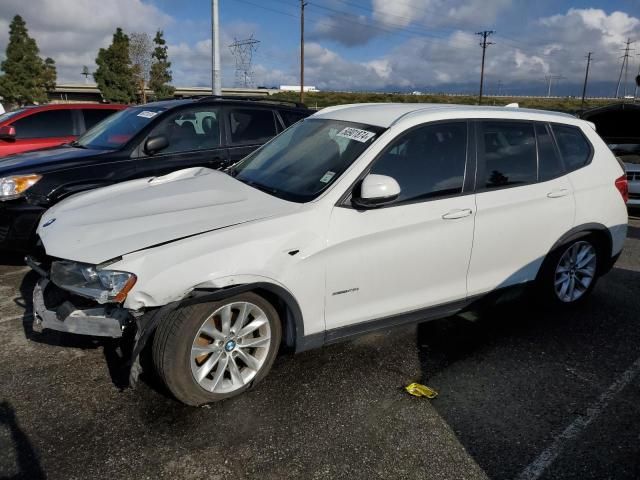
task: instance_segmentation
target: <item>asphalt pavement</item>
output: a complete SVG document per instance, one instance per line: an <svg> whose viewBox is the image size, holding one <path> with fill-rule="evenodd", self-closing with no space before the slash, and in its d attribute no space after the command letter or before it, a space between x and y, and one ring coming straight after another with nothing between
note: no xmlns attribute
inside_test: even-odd
<svg viewBox="0 0 640 480"><path fill-rule="evenodd" d="M631 217L625 252L613 270L600 280L589 302L574 310L550 311L522 302L500 306L474 318L455 317L369 335L353 341L297 355L280 355L268 377L255 389L237 398L200 408L185 407L171 398L151 377L134 389L121 389L119 350L115 342L47 332L38 335L31 330L30 296L35 278L23 265L0 265L0 479L162 478L209 479L367 478L452 479L496 478L501 479L640 479L640 217ZM435 400L413 398L401 388L414 380L425 383L440 392Z"/></svg>

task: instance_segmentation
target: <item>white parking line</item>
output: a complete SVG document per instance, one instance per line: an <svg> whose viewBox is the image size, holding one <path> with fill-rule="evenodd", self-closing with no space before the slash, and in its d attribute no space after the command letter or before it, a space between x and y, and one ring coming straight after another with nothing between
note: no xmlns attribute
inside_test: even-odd
<svg viewBox="0 0 640 480"><path fill-rule="evenodd" d="M1 318L0 320L0 324L22 319L26 318L30 318L34 315L31 313L23 313L25 314L16 315L9 317Z"/></svg>
<svg viewBox="0 0 640 480"><path fill-rule="evenodd" d="M14 270L0 274L0 278L2 278L15 275L22 274L29 272L31 270L28 266L17 270Z"/></svg>
<svg viewBox="0 0 640 480"><path fill-rule="evenodd" d="M555 461L567 444L577 438L603 411L615 397L619 393L640 373L640 358L638 358L625 372L621 374L609 388L601 394L597 401L588 408L585 415L578 418L573 422L561 433L556 437L550 446L546 449L515 478L518 480L535 480L541 477L549 466Z"/></svg>

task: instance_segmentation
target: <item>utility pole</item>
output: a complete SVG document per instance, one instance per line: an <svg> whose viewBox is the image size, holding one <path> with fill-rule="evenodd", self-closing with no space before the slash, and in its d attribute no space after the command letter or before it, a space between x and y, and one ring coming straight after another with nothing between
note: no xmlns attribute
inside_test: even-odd
<svg viewBox="0 0 640 480"><path fill-rule="evenodd" d="M300 0L301 13L300 20L300 77L300 103L303 103L304 99L304 9L307 4L304 0Z"/></svg>
<svg viewBox="0 0 640 480"><path fill-rule="evenodd" d="M640 64L639 64L637 76L636 75L635 82L636 84L634 92L634 104L637 100L638 96L638 88L640 85ZM639 57L640 55L640 54L638 55Z"/></svg>
<svg viewBox="0 0 640 480"><path fill-rule="evenodd" d="M581 109L584 109L585 98L587 85L589 70L590 65L591 61L591 57L593 52L588 52L587 59L587 63L585 77L584 81L582 94Z"/></svg>
<svg viewBox="0 0 640 480"><path fill-rule="evenodd" d="M494 42L488 42L487 38L492 34L496 32L487 30L481 32L477 32L476 34L482 37L482 42L479 44L482 48L481 79L480 77L480 87L478 104L481 105L482 103L483 87L485 56L487 46L494 44Z"/></svg>
<svg viewBox="0 0 640 480"><path fill-rule="evenodd" d="M623 60L618 81L617 85L616 90L615 98L619 98L619 93L622 77L624 72L625 77L624 92L624 97L626 97L627 79L629 53L629 51L634 49L630 49L630 45L635 42L630 40L629 37L626 42L626 46L624 50L625 54L619 58L623 58Z"/></svg>
<svg viewBox="0 0 640 480"><path fill-rule="evenodd" d="M211 36L212 44L212 94L218 96L222 95L221 86L221 67L220 69L221 62L219 40L219 25L218 4L218 0L212 0L212 38Z"/></svg>

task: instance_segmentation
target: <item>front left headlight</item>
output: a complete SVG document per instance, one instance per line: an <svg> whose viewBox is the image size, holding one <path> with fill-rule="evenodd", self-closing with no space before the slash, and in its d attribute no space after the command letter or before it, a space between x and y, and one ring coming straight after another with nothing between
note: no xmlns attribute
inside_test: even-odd
<svg viewBox="0 0 640 480"><path fill-rule="evenodd" d="M15 199L20 197L27 190L37 183L43 176L36 174L27 174L25 175L19 175L4 177L0 178L0 201Z"/></svg>
<svg viewBox="0 0 640 480"><path fill-rule="evenodd" d="M113 270L105 270L99 269L94 265L70 261L53 261L51 268L51 281L59 287L81 296L91 298L102 304L112 302L120 303L124 301L128 293L136 283L137 277L132 273Z"/></svg>

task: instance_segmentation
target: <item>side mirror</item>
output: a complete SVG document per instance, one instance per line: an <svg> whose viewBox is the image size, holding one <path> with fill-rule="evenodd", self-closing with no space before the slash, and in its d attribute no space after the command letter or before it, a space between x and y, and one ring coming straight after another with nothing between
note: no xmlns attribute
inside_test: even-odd
<svg viewBox="0 0 640 480"><path fill-rule="evenodd" d="M16 137L16 130L14 126L10 125L6 126L0 127L0 139L5 140L13 141Z"/></svg>
<svg viewBox="0 0 640 480"><path fill-rule="evenodd" d="M147 155L152 155L168 147L169 146L169 142L168 138L164 135L159 135L155 136L149 137L146 141L144 145L144 150Z"/></svg>
<svg viewBox="0 0 640 480"><path fill-rule="evenodd" d="M361 184L360 195L352 197L352 203L359 208L374 208L388 203L397 199L401 191L399 184L395 179L389 176L373 174L369 174L363 180Z"/></svg>

